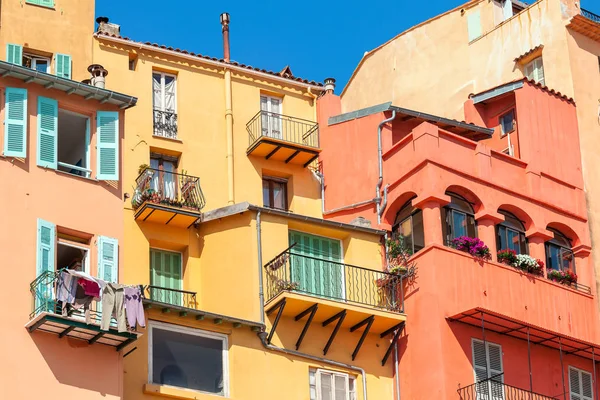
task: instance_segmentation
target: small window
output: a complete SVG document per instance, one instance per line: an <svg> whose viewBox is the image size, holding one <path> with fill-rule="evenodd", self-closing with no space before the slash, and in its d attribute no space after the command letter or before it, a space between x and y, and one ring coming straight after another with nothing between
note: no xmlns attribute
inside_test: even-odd
<svg viewBox="0 0 600 400"><path fill-rule="evenodd" d="M356 387L355 378L344 373L337 372L319 369L314 369L312 367L309 371L309 380L310 400L356 400Z"/></svg>
<svg viewBox="0 0 600 400"><path fill-rule="evenodd" d="M515 216L513 214L503 210L499 210L500 214L504 215L505 220L496 226L497 236L497 250L513 250L518 254L528 254L528 246L525 235L525 228L521 221Z"/></svg>
<svg viewBox="0 0 600 400"><path fill-rule="evenodd" d="M166 385L193 390L228 397L228 351L227 336L200 330L162 323L151 322L149 336L149 381L155 384Z"/></svg>
<svg viewBox="0 0 600 400"><path fill-rule="evenodd" d="M549 231L553 232L554 238L546 242L546 265L548 270L569 271L575 272L575 261L572 249L571 241L563 234L559 231L548 227Z"/></svg>
<svg viewBox="0 0 600 400"><path fill-rule="evenodd" d="M154 135L173 139L177 139L177 112L176 89L176 76L174 75L158 72L153 72L153 91Z"/></svg>
<svg viewBox="0 0 600 400"><path fill-rule="evenodd" d="M279 139L284 139L289 140L292 139L283 137L282 126L282 117L281 113L282 99L276 97L261 95L260 99L261 103L261 128L262 136L267 136Z"/></svg>
<svg viewBox="0 0 600 400"><path fill-rule="evenodd" d="M29 4L37 5L45 7L52 8L54 7L54 0L26 0L26 3Z"/></svg>
<svg viewBox="0 0 600 400"><path fill-rule="evenodd" d="M454 239L463 236L467 236L473 238L477 237L476 225L474 215L474 211L470 203L460 195L450 192L445 193L450 196L451 202L442 209L443 224L442 225L444 233L447 243L449 243Z"/></svg>
<svg viewBox="0 0 600 400"><path fill-rule="evenodd" d="M89 147L90 143L89 124L89 117L66 110L58 109L58 160L57 164L58 170L75 175L86 177L90 177L91 173L90 164L90 154Z"/></svg>
<svg viewBox="0 0 600 400"><path fill-rule="evenodd" d="M138 58L136 54L129 53L129 62L128 64L130 72L131 71L135 71L136 69Z"/></svg>
<svg viewBox="0 0 600 400"><path fill-rule="evenodd" d="M513 109L499 117L499 121L501 129L501 136L503 136L514 131L515 129L515 114L514 109Z"/></svg>
<svg viewBox="0 0 600 400"><path fill-rule="evenodd" d="M34 70L46 73L50 73L50 58L48 58L31 54L26 54L26 52L23 56L22 65L26 67L30 68Z"/></svg>
<svg viewBox="0 0 600 400"><path fill-rule="evenodd" d="M411 205L412 199L403 206L397 214L395 222L392 228L393 235L403 236L404 244L411 252L413 254L424 248L424 229L422 212L420 209L416 208Z"/></svg>
<svg viewBox="0 0 600 400"><path fill-rule="evenodd" d="M481 16L479 10L473 10L467 17L468 38L469 42L470 42L482 36Z"/></svg>
<svg viewBox="0 0 600 400"><path fill-rule="evenodd" d="M287 211L288 207L287 202L287 180L278 178L265 177L262 184L263 190L263 205L266 207L278 209Z"/></svg>
<svg viewBox="0 0 600 400"><path fill-rule="evenodd" d="M593 384L592 375L588 372L569 366L569 380L570 396L570 400L593 400Z"/></svg>
<svg viewBox="0 0 600 400"><path fill-rule="evenodd" d="M541 84L541 85L545 85L545 76L543 62L542 57L538 57L525 65L524 69L524 73L527 78Z"/></svg>

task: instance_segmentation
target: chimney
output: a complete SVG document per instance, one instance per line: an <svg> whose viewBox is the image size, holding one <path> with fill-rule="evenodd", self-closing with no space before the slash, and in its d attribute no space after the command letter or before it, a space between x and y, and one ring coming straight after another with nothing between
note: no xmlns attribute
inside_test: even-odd
<svg viewBox="0 0 600 400"><path fill-rule="evenodd" d="M324 85L325 93L329 94L333 94L334 93L335 85L336 80L333 78L326 78L324 81Z"/></svg>
<svg viewBox="0 0 600 400"><path fill-rule="evenodd" d="M230 15L227 13L222 13L220 16L220 20L222 27L223 42L224 54L224 61L229 63L230 59L230 48L229 33L229 29Z"/></svg>
<svg viewBox="0 0 600 400"><path fill-rule="evenodd" d="M107 17L99 17L95 20L98 24L97 32L106 34L114 36L120 36L120 25L109 23L109 18Z"/></svg>
<svg viewBox="0 0 600 400"><path fill-rule="evenodd" d="M93 64L88 67L88 71L91 75L91 85L100 88L105 89L105 78L108 74L108 71L101 65L97 64Z"/></svg>

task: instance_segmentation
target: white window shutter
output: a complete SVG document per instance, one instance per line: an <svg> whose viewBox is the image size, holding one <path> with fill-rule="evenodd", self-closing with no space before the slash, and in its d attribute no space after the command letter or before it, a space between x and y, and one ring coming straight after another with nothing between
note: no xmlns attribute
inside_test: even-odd
<svg viewBox="0 0 600 400"><path fill-rule="evenodd" d="M482 30L481 23L480 12L481 11L477 10L470 13L467 18L468 30L468 37L470 42L476 39L482 35Z"/></svg>
<svg viewBox="0 0 600 400"><path fill-rule="evenodd" d="M100 236L98 239L98 266L97 264L98 277L108 282L118 282L118 240L110 237Z"/></svg>
<svg viewBox="0 0 600 400"><path fill-rule="evenodd" d="M592 377L589 373L582 371L580 371L581 377L581 386L582 398L585 400L593 400L593 392Z"/></svg>
<svg viewBox="0 0 600 400"><path fill-rule="evenodd" d="M582 400L583 398L582 396L580 383L579 376L579 371L574 369L569 369L570 392L570 399L573 400Z"/></svg>
<svg viewBox="0 0 600 400"><path fill-rule="evenodd" d="M545 86L545 76L542 57L541 59L541 57L535 60L536 81L541 84Z"/></svg>
<svg viewBox="0 0 600 400"><path fill-rule="evenodd" d="M505 21L513 16L512 1L510 0L504 0L503 7L503 15Z"/></svg>
<svg viewBox="0 0 600 400"><path fill-rule="evenodd" d="M475 381L478 382L484 380L488 378L487 363L487 357L484 342L477 340L472 340L473 362Z"/></svg>
<svg viewBox="0 0 600 400"><path fill-rule="evenodd" d="M317 381L316 372L314 369L310 369L309 372L309 384L310 400L317 400Z"/></svg>
<svg viewBox="0 0 600 400"><path fill-rule="evenodd" d="M502 358L502 350L500 345L495 344L491 343L487 343L488 351L488 355L490 371L490 377L492 377L503 373Z"/></svg>

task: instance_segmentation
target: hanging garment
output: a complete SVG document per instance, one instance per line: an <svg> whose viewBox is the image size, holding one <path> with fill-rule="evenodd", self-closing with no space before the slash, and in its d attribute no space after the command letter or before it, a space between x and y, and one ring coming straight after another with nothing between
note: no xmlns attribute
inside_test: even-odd
<svg viewBox="0 0 600 400"><path fill-rule="evenodd" d="M101 330L108 331L110 328L111 317L114 315L116 319L118 332L127 332L125 309L124 311L124 285L113 283L107 283L102 293L102 309Z"/></svg>
<svg viewBox="0 0 600 400"><path fill-rule="evenodd" d="M98 284L100 288L100 294L101 294L107 284L107 282L99 278L95 277L92 276L84 272L80 271L71 270L67 270L67 272L74 276L88 280L94 282Z"/></svg>
<svg viewBox="0 0 600 400"><path fill-rule="evenodd" d="M78 278L78 284L83 288L86 295L92 296L96 298L100 298L100 286L96 282L82 278Z"/></svg>
<svg viewBox="0 0 600 400"><path fill-rule="evenodd" d="M85 318L86 325L91 323L90 306L93 300L93 296L86 295L84 288L76 284L76 292L74 301L72 305L72 309L79 310L83 309ZM66 306L63 309L63 316L65 313Z"/></svg>
<svg viewBox="0 0 600 400"><path fill-rule="evenodd" d="M131 329L135 329L136 324L142 327L145 327L145 318L143 306L142 301L142 292L139 287L127 287L124 289L125 303L125 307L126 311L127 321Z"/></svg>
<svg viewBox="0 0 600 400"><path fill-rule="evenodd" d="M65 303L72 304L74 303L77 287L77 283L78 279L72 275L67 273L63 271L59 274L59 278L57 283L56 294L56 300ZM63 305L63 314L66 309Z"/></svg>

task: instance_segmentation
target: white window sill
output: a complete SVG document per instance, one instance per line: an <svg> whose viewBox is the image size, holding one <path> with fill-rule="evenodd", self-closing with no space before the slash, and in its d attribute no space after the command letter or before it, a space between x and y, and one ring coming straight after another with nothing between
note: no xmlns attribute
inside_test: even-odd
<svg viewBox="0 0 600 400"><path fill-rule="evenodd" d="M206 393L188 389L179 388L171 386L148 383L143 386L143 393L162 397L186 400L190 399L195 400L208 400L227 399L231 399L230 397L226 397L219 395Z"/></svg>
<svg viewBox="0 0 600 400"><path fill-rule="evenodd" d="M153 134L153 138L161 139L165 140L179 143L183 143L184 142L180 139L178 138L171 138L159 135Z"/></svg>

